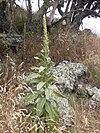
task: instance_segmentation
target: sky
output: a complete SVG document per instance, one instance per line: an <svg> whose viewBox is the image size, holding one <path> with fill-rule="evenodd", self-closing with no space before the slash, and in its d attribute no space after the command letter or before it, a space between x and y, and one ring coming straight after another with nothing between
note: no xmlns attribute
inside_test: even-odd
<svg viewBox="0 0 100 133"><path fill-rule="evenodd" d="M92 18L87 18L83 19L83 23L80 28L82 30L88 28L86 29L91 29L91 31L99 36L100 36L100 18L96 18L90 17ZM32 2L33 7L32 5L32 11L35 12L38 10L38 0L31 0ZM26 8L26 4L25 4L24 0L19 0L21 1L17 0L17 4L24 8ZM60 17L58 14L57 10L56 12L56 16L54 17Z"/></svg>
<svg viewBox="0 0 100 133"><path fill-rule="evenodd" d="M84 30L86 28L91 29L92 32L95 33L99 36L100 36L100 18L96 18L90 17L92 18L87 18L83 19L83 26L82 26Z"/></svg>

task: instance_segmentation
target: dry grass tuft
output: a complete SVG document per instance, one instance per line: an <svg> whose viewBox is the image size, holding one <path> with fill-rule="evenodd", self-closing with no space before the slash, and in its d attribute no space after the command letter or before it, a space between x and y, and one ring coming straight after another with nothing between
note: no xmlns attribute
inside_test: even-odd
<svg viewBox="0 0 100 133"><path fill-rule="evenodd" d="M73 127L69 128L68 129L69 133L100 133L100 114L99 116L100 112L99 107L93 108L85 103L87 103L87 101L83 99L78 99L78 100L77 102L74 98L73 101L74 104L73 104L75 108L74 117L75 115L75 125Z"/></svg>
<svg viewBox="0 0 100 133"><path fill-rule="evenodd" d="M19 127L21 120L24 115L23 110L25 109L21 109L20 106L20 100L24 93L27 89L27 85L23 82L24 74L22 77L21 75L22 67L23 63L16 67L16 65L14 61L8 56L7 57L7 58L4 69L3 73L1 74L0 87L0 133L18 133L20 129Z"/></svg>

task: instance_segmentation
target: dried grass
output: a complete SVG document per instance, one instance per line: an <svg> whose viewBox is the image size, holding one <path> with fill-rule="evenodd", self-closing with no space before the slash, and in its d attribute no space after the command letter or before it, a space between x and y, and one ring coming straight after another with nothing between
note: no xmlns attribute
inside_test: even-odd
<svg viewBox="0 0 100 133"><path fill-rule="evenodd" d="M78 101L75 100L77 99L73 99L73 105L75 106L75 110L74 114L75 118L74 117L75 121L75 125L70 128L66 129L69 130L69 133L100 133L100 114L99 116L100 112L99 107L94 108L88 105L87 106L87 101L83 99L78 99Z"/></svg>

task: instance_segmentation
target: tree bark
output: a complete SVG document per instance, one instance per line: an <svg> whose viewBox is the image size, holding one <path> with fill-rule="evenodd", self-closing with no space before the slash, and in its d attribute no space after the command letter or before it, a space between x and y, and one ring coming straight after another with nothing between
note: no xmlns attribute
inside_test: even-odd
<svg viewBox="0 0 100 133"><path fill-rule="evenodd" d="M56 8L57 8L59 1L57 0L55 2L54 0L53 7L53 8L50 14L50 18L48 22L48 25L52 25L51 24L54 18Z"/></svg>
<svg viewBox="0 0 100 133"><path fill-rule="evenodd" d="M32 9L31 0L27 0L28 4L27 2L27 30L30 31L32 30Z"/></svg>
<svg viewBox="0 0 100 133"><path fill-rule="evenodd" d="M36 32L41 32L43 28L43 15L46 14L49 7L52 6L51 2L48 1L50 0L45 0L43 4L39 10L35 13L32 19L32 26L33 24L32 30Z"/></svg>
<svg viewBox="0 0 100 133"><path fill-rule="evenodd" d="M7 32L8 32L9 28L7 27L9 27L7 18L6 14L7 2L5 1L1 1L0 4L0 33Z"/></svg>

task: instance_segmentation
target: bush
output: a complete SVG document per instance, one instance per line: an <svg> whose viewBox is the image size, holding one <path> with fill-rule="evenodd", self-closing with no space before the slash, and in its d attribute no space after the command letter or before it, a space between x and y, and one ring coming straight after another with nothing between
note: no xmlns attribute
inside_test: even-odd
<svg viewBox="0 0 100 133"><path fill-rule="evenodd" d="M23 33L24 29L24 25L26 21L26 18L22 16L16 16L14 19L14 24L16 29L19 33Z"/></svg>

